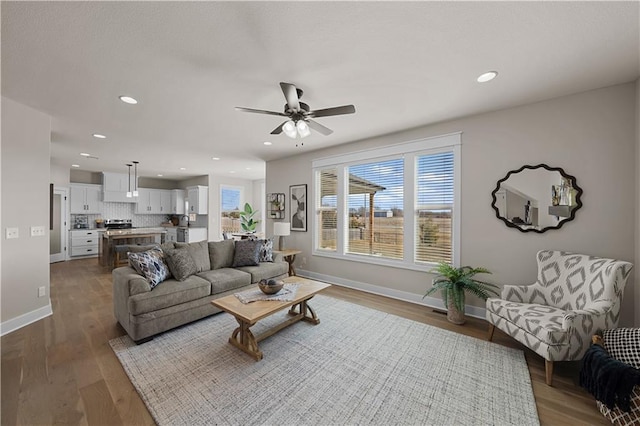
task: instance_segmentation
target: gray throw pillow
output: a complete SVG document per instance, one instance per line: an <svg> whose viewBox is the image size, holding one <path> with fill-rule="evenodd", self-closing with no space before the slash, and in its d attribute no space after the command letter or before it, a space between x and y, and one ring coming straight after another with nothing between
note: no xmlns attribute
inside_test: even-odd
<svg viewBox="0 0 640 426"><path fill-rule="evenodd" d="M175 243L175 247L178 249L182 248L186 248L189 253L195 262L196 266L196 271L197 273L209 270L211 269L211 265L210 261L208 243L206 240L201 242L191 243Z"/></svg>
<svg viewBox="0 0 640 426"><path fill-rule="evenodd" d="M259 262L273 262L273 241L270 239L263 239L259 240L260 243Z"/></svg>
<svg viewBox="0 0 640 426"><path fill-rule="evenodd" d="M222 240L224 241L208 242L211 268L212 270L223 268L232 267L233 264L235 247L234 240Z"/></svg>
<svg viewBox="0 0 640 426"><path fill-rule="evenodd" d="M235 251L233 263L232 267L249 266L257 266L259 263L259 258L261 243L257 240L240 240L235 243Z"/></svg>
<svg viewBox="0 0 640 426"><path fill-rule="evenodd" d="M165 251L165 257L171 274L179 281L183 281L190 276L196 273L197 269L196 263L189 252L186 248L181 248L179 249L170 249Z"/></svg>

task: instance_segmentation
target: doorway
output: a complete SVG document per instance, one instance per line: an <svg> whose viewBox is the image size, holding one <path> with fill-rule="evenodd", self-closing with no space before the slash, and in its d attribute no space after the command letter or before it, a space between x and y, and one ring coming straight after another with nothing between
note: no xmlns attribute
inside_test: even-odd
<svg viewBox="0 0 640 426"><path fill-rule="evenodd" d="M50 263L66 261L68 229L67 228L67 203L68 196L66 188L54 187L50 208L52 217L50 227Z"/></svg>

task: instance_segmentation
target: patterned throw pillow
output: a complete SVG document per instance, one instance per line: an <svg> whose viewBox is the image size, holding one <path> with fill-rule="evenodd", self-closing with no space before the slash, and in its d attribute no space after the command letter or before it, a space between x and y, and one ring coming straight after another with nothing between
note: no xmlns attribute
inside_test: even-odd
<svg viewBox="0 0 640 426"><path fill-rule="evenodd" d="M158 247L144 252L128 252L128 258L134 269L148 281L152 289L160 283L170 277L170 271L164 259L163 252Z"/></svg>
<svg viewBox="0 0 640 426"><path fill-rule="evenodd" d="M257 240L240 240L235 243L235 250L233 263L232 267L249 266L257 266L259 263L259 258L261 243Z"/></svg>
<svg viewBox="0 0 640 426"><path fill-rule="evenodd" d="M170 249L165 251L169 269L174 277L179 281L183 281L190 276L197 272L197 266L192 256L187 248L182 248L178 249Z"/></svg>
<svg viewBox="0 0 640 426"><path fill-rule="evenodd" d="M606 351L614 358L635 368L640 369L640 328L617 328L619 329L604 330L603 337Z"/></svg>
<svg viewBox="0 0 640 426"><path fill-rule="evenodd" d="M259 255L259 262L273 262L273 241L270 239L263 239L259 240L260 244Z"/></svg>

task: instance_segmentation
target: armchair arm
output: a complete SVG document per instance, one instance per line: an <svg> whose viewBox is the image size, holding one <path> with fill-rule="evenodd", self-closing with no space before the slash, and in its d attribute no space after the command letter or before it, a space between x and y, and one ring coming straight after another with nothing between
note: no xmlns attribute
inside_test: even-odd
<svg viewBox="0 0 640 426"><path fill-rule="evenodd" d="M536 283L532 284L519 286L513 285L504 285L501 294L501 298L504 300L521 303L533 303L533 298L541 292L534 292L534 290L540 286Z"/></svg>
<svg viewBox="0 0 640 426"><path fill-rule="evenodd" d="M605 320L608 313L612 307L612 302L607 300L601 300L595 302L581 310L568 311L563 318L563 329L568 330L572 328L583 327L584 319L589 318L593 325L592 331L595 331L604 329L606 325Z"/></svg>

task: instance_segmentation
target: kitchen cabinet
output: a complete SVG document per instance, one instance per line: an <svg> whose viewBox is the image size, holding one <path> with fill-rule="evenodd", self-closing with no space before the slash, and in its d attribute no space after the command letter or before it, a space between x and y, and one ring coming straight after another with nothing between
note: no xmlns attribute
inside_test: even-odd
<svg viewBox="0 0 640 426"><path fill-rule="evenodd" d="M171 190L163 190L144 188L138 188L139 195L137 201L136 213L141 214L168 214L171 209Z"/></svg>
<svg viewBox="0 0 640 426"><path fill-rule="evenodd" d="M170 214L185 214L185 191L181 189L175 189L171 191L171 207Z"/></svg>
<svg viewBox="0 0 640 426"><path fill-rule="evenodd" d="M189 208L189 213L202 214L207 214L208 210L208 186L193 186L187 188Z"/></svg>
<svg viewBox="0 0 640 426"><path fill-rule="evenodd" d="M177 228L165 228L167 232L165 236L165 242L177 242Z"/></svg>
<svg viewBox="0 0 640 426"><path fill-rule="evenodd" d="M128 173L125 174L108 172L103 172L103 201L108 202L125 202L134 203L138 202L136 197L127 198L126 194L129 190L134 191L136 184L134 181L134 176L129 177Z"/></svg>
<svg viewBox="0 0 640 426"><path fill-rule="evenodd" d="M81 184L70 184L70 214L100 214L102 209L102 202L100 201L101 195L101 185Z"/></svg>
<svg viewBox="0 0 640 426"><path fill-rule="evenodd" d="M88 230L74 230L70 231L71 236L70 241L70 257L87 256L98 256L98 246L100 233L96 230Z"/></svg>

